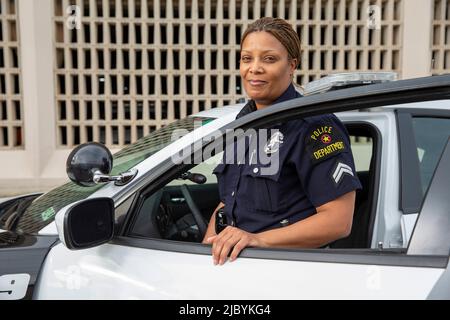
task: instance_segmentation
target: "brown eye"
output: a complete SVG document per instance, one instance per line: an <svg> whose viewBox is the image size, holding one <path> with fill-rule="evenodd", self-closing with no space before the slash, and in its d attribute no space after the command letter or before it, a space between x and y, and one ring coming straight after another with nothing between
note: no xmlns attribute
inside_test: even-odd
<svg viewBox="0 0 450 320"><path fill-rule="evenodd" d="M275 62L276 60L276 58L272 56L268 56L263 59L267 62Z"/></svg>
<svg viewBox="0 0 450 320"><path fill-rule="evenodd" d="M247 56L243 56L242 58L241 56L241 62L242 62L246 63L251 61L251 58Z"/></svg>

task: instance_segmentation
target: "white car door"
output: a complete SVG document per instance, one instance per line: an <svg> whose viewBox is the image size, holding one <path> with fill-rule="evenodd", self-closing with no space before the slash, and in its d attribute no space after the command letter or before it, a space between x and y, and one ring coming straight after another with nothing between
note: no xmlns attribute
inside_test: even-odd
<svg viewBox="0 0 450 320"><path fill-rule="evenodd" d="M262 252L259 258L240 257L234 262L214 267L211 257L205 253L209 250L200 245L177 244L154 240L121 240L119 244L107 244L96 248L74 252L67 249L62 245L55 246L50 253L39 280L35 298L40 299L422 299L426 298L441 275L448 259L411 257L384 254L363 254L303 252ZM188 252L170 251L183 249Z"/></svg>

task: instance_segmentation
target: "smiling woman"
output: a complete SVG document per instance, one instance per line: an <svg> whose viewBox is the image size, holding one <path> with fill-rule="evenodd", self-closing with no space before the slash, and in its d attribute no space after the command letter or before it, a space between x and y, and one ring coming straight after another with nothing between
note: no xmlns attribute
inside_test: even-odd
<svg viewBox="0 0 450 320"><path fill-rule="evenodd" d="M292 82L294 72L300 61L300 43L297 35L290 25L280 19L262 18L251 25L245 32L242 38L241 47L241 53L240 72L246 93L254 100L257 108L263 108L273 103L277 98L281 96L286 89Z"/></svg>
<svg viewBox="0 0 450 320"><path fill-rule="evenodd" d="M344 126L335 115L329 114L288 121L265 129L276 130L263 148L240 150L245 157L232 164L224 151L224 161L214 171L218 179L221 201L212 216L203 242L212 245L213 264L223 264L229 257L232 262L245 247L273 247L318 248L350 234L352 224L356 189L360 189L361 185L356 175L348 134ZM291 25L282 19L268 17L259 19L250 25L241 38L240 73L245 91L251 99L238 114L237 118L284 101L302 97L293 86L293 75L299 64L301 51L299 37ZM276 159L277 173L266 174L262 151L272 160ZM262 141L268 132L261 132L255 137L251 136L249 141Z"/></svg>

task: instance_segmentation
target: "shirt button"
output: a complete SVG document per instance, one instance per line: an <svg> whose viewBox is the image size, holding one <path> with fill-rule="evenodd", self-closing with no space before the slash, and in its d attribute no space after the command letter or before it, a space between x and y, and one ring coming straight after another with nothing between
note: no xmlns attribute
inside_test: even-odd
<svg viewBox="0 0 450 320"><path fill-rule="evenodd" d="M253 173L256 173L254 174L258 173L259 169L258 168L254 168L253 171Z"/></svg>
<svg viewBox="0 0 450 320"><path fill-rule="evenodd" d="M234 196L235 192L233 191L231 194L231 196Z"/></svg>

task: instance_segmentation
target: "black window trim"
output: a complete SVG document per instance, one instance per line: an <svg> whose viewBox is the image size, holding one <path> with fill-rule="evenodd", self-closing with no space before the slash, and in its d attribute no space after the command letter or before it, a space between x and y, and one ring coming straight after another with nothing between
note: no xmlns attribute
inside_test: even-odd
<svg viewBox="0 0 450 320"><path fill-rule="evenodd" d="M252 258L256 259L294 261L350 264L363 265L398 266L432 268L445 268L449 261L448 256L418 255L408 255L404 254L405 249L398 250L354 249L290 249L246 248L240 254L239 258ZM110 243L116 245L137 248L183 253L204 255L211 256L211 246L198 243L185 242L157 239L153 239L134 237L124 237L120 236L113 239Z"/></svg>
<svg viewBox="0 0 450 320"><path fill-rule="evenodd" d="M395 110L397 116L398 140L400 163L400 188L399 209L405 214L417 214L420 210L422 204L423 196L421 187L420 166L417 156L417 147L412 121L413 117L425 117L446 118L450 119L450 110L413 108L400 108Z"/></svg>
<svg viewBox="0 0 450 320"><path fill-rule="evenodd" d="M411 239L408 244L407 254L450 255L450 219L448 215L450 211L450 202L448 198L448 187L450 184L450 136L449 136L432 177L431 182L425 194L424 200L412 234ZM431 238L430 233L434 235Z"/></svg>
<svg viewBox="0 0 450 320"><path fill-rule="evenodd" d="M403 112L411 114L412 117L427 117L446 118L450 118L450 108L449 110L441 109L434 109L414 108L398 108L397 111Z"/></svg>
<svg viewBox="0 0 450 320"><path fill-rule="evenodd" d="M419 161L417 155L417 151L414 132L412 124L412 117L410 113L404 110L398 109L396 112L398 135L398 147L400 166L399 174L400 186L399 209L405 214L416 214L419 212L423 196L421 188L421 182Z"/></svg>
<svg viewBox="0 0 450 320"><path fill-rule="evenodd" d="M376 125L368 121L343 121L344 125L349 127L354 126L359 126L363 125L370 133L373 138L372 155L377 158L371 160L374 161L372 171L373 169L373 193L370 200L370 213L367 242L367 243L370 248L373 238L373 233L375 225L379 193L380 183L381 166L382 152L382 146L383 144L381 131L379 129Z"/></svg>

